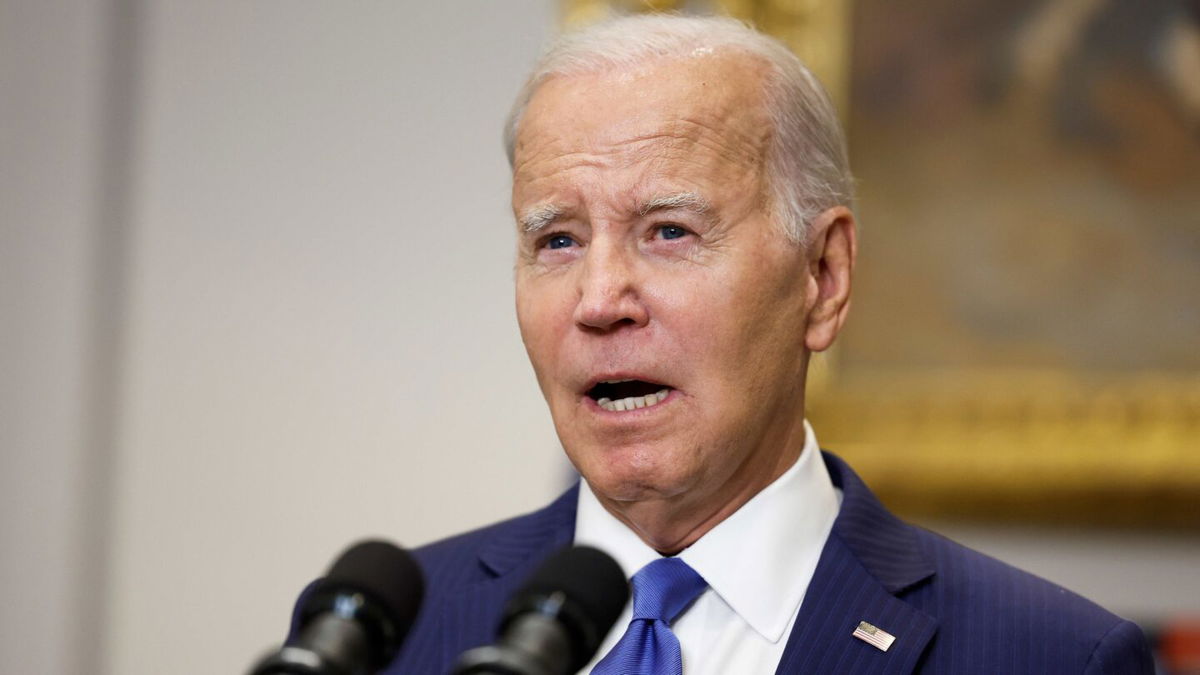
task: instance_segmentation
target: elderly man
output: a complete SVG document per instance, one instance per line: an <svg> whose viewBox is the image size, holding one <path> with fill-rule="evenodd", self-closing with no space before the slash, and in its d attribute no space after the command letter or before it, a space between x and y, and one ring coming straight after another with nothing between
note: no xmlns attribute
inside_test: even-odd
<svg viewBox="0 0 1200 675"><path fill-rule="evenodd" d="M781 673L1151 673L1146 643L1137 627L1052 584L901 522L887 512L841 460L821 453L803 412L809 355L829 348L847 318L856 250L851 178L836 114L816 80L783 46L731 20L659 16L615 20L566 37L543 57L516 103L507 134L513 176L512 203L518 229L516 304L522 337L563 446L584 481L538 512L425 547L416 554L428 577L427 599L413 631L389 673L442 673L467 648L491 642L504 599L551 552L574 541L605 549L633 579L634 606L656 594L674 599L665 616L633 617L628 607L585 672L722 674Z"/></svg>

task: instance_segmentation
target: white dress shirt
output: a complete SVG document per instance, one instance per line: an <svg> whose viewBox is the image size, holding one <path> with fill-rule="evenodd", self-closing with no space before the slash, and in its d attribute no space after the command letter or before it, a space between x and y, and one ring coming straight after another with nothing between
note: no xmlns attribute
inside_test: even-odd
<svg viewBox="0 0 1200 675"><path fill-rule="evenodd" d="M779 663L820 554L840 507L841 493L832 485L810 425L805 421L806 444L797 462L775 481L678 555L707 581L710 587L671 626L681 644L684 675L773 674ZM660 555L604 508L584 480L580 489L574 543L597 547L614 556L628 578ZM630 602L602 643L595 658L581 673L588 673L614 646L627 629L632 611Z"/></svg>

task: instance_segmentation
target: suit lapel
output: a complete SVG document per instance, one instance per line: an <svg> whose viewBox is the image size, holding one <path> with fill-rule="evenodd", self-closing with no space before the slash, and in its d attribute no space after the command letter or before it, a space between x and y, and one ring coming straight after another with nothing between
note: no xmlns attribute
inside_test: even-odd
<svg viewBox="0 0 1200 675"><path fill-rule="evenodd" d="M580 483L576 483L549 505L523 518L512 521L512 526L499 533L480 548L479 559L485 570L494 577L502 577L527 566L536 567L551 553L572 543Z"/></svg>
<svg viewBox="0 0 1200 675"><path fill-rule="evenodd" d="M889 513L850 469L835 456L824 455L833 483L843 491L842 505L807 592L777 671L778 675L830 673L853 675L870 673L911 674L937 628L937 620L896 597L898 593L926 581L934 572L933 564L921 554L909 526ZM896 637L886 652L852 635L863 620Z"/></svg>
<svg viewBox="0 0 1200 675"><path fill-rule="evenodd" d="M443 626L464 627L466 635L449 630L440 631L442 662L453 663L464 649L490 643L497 637L496 633L506 601L550 554L571 543L573 539L575 515L579 488L578 483L548 506L525 517L511 521L480 547L478 561L480 568L480 578L446 599L441 619Z"/></svg>
<svg viewBox="0 0 1200 675"><path fill-rule="evenodd" d="M873 673L903 674L911 672L936 629L936 621L888 592L862 565L839 538L830 536L777 670L778 675L837 673L847 675ZM885 652L852 635L861 621L865 621L895 636L895 640Z"/></svg>

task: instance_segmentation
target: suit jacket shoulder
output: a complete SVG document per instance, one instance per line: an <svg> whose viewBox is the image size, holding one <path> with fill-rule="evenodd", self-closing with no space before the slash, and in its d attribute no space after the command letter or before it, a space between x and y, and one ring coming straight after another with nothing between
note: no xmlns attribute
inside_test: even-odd
<svg viewBox="0 0 1200 675"><path fill-rule="evenodd" d="M808 633L807 650L784 655L794 668L778 672L1077 673L1153 673L1150 651L1139 629L1093 603L1057 585L923 529L902 522L885 509L844 462L831 454L825 459L835 484L843 491L843 504L791 638ZM886 652L851 636L860 621L866 621L897 638ZM822 623L840 615L842 623L832 630ZM855 602L844 601L848 590L857 588ZM839 588L843 597L839 603L832 600Z"/></svg>
<svg viewBox="0 0 1200 675"><path fill-rule="evenodd" d="M1054 583L1021 570L927 530L913 528L921 551L932 560L937 573L930 583L914 588L900 597L941 618L935 650L929 655L928 663L936 673L954 665L958 659L965 658L981 667L988 663L989 672L1122 673L1152 672L1149 648L1140 629L1089 600Z"/></svg>

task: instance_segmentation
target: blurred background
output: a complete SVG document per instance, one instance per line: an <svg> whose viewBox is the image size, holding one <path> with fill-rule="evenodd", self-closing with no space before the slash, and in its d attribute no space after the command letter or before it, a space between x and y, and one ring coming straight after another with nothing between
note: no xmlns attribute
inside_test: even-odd
<svg viewBox="0 0 1200 675"><path fill-rule="evenodd" d="M352 539L379 535L412 546L538 507L565 487L568 470L521 346L511 305L512 226L500 130L512 98L545 39L561 26L621 10L729 11L781 37L810 62L842 106L859 183L864 248L855 309L843 344L820 364L811 416L823 446L846 455L890 504L914 520L1080 592L1141 623L1178 665L1194 650L1200 592L1200 8L1191 0L1025 0L1016 3L843 1L619 2L528 0L346 4L273 0L0 0L0 591L0 672L76 675L239 673L284 634L294 595Z"/></svg>

